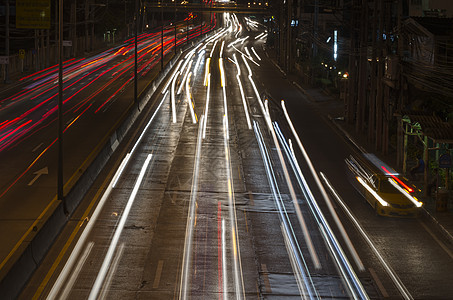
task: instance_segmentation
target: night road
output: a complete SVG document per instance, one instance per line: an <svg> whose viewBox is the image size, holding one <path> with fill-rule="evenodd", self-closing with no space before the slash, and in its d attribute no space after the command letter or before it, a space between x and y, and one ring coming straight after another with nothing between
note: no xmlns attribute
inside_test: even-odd
<svg viewBox="0 0 453 300"><path fill-rule="evenodd" d="M345 299L449 299L453 293L453 249L437 232L433 225L422 218L390 218L379 216L349 181L345 158L360 151L328 116L337 103L313 103L276 67L267 48L265 27L248 17L218 13L217 28L182 54L158 88L121 144L115 146L116 150L20 295L20 299ZM85 111L92 115L66 147L78 149L77 143L94 143L102 134L84 138L89 128L103 127L104 135L130 103L111 100L131 81L132 55L127 59L121 54L134 49L129 44L84 61L67 61L68 88L74 96L85 93L84 87L100 76L104 76L89 93L68 107L68 133ZM17 105L28 109L17 113L17 117L28 115L10 133L16 137L11 143L24 138L21 134L50 130L51 121L28 122L29 118L41 120L55 108L50 106L43 110L31 108L17 94L4 101L17 101ZM143 57L140 72L158 72L159 37L155 36L143 37L140 49L152 52ZM55 94L49 81L25 87L28 96L50 98ZM51 198L55 192L50 185L37 181L38 189L46 190L42 198ZM29 156L38 141L33 137L22 142ZM75 170L90 153L73 153ZM12 187L11 193L21 193L32 202L31 191L20 191L20 187ZM166 39L168 51L172 50L173 34L169 28ZM49 138L35 151L40 153L52 142ZM153 78L143 74L142 88ZM8 150L13 144L1 143L1 149ZM29 174L22 187L36 176ZM2 103L1 110L13 107ZM24 158L26 167L31 162Z"/></svg>

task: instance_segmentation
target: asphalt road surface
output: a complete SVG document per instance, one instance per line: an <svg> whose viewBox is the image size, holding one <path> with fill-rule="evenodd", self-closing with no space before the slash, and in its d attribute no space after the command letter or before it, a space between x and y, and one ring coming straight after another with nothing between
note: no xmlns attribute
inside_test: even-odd
<svg viewBox="0 0 453 300"><path fill-rule="evenodd" d="M433 226L422 219L393 219L378 217L347 180L344 160L354 149L346 137L325 115L328 104L310 103L276 68L265 53L263 27L246 18L239 23L235 17L226 15L228 26L184 56L161 87L127 142L120 146L108 167L102 173L23 292L20 298L117 299L334 299L365 298L448 299L453 293L452 281L453 259L451 246L438 236ZM285 100L288 116L292 121L307 155L303 155L280 104L281 99Z"/></svg>
<svg viewBox="0 0 453 300"><path fill-rule="evenodd" d="M0 269L8 268L16 251L32 238L34 225L40 227L39 220L56 205L55 199L57 176L57 129L58 67L55 66L23 78L17 83L2 92L0 102L0 234L3 238L0 250ZM133 97L134 75L134 40L133 38L116 47L108 49L90 57L69 60L64 63L64 146L64 173L65 193L67 193L95 155L96 151L134 103ZM139 95L159 71L161 54L161 30L140 34L138 41L138 91ZM200 36L200 26L191 26L189 33L185 32L187 22L182 22L177 25L177 45L182 45ZM175 42L174 27L169 27L164 29L164 53L167 61L172 57ZM216 25L207 23L204 26L205 32Z"/></svg>

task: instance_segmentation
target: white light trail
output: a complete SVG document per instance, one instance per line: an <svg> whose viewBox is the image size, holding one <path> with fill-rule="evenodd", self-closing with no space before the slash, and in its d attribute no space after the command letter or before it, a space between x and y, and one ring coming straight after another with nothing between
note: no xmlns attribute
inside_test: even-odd
<svg viewBox="0 0 453 300"><path fill-rule="evenodd" d="M377 201L384 207L389 206L389 204L373 190L361 177L356 177L356 178L359 182L370 194L374 196Z"/></svg>
<svg viewBox="0 0 453 300"><path fill-rule="evenodd" d="M411 196L407 190L402 188L398 183L396 183L394 179L390 178L388 178L388 181L401 193L406 197L417 207L420 207L424 204L421 202L417 201L417 199L416 198Z"/></svg>
<svg viewBox="0 0 453 300"><path fill-rule="evenodd" d="M236 299L242 299L241 290L241 286L244 286L240 279L240 267L239 259L240 261L239 245L237 229L237 219L235 211L234 186L232 176L230 157L229 145L228 138L229 140L228 134L229 130L227 117L225 114L223 118L224 138L225 164L227 172L227 181L228 199L228 203L230 222L232 249L234 250L232 251L234 266L234 283L236 295Z"/></svg>
<svg viewBox="0 0 453 300"><path fill-rule="evenodd" d="M198 58L194 68L193 72L197 72L199 66L202 58L204 57L205 52L205 51L203 48L202 51L204 51L204 52L200 52L200 55L199 53Z"/></svg>
<svg viewBox="0 0 453 300"><path fill-rule="evenodd" d="M74 270L71 274L71 276L67 282L67 283L64 290L63 291L60 296L60 299L67 299L75 282L81 271L94 245L94 242L89 242L84 252L79 260L79 262Z"/></svg>
<svg viewBox="0 0 453 300"><path fill-rule="evenodd" d="M170 77L166 83L163 89L162 90L162 94L165 94L166 93L169 86L178 71L179 68L182 63L182 61L181 59L178 63L178 64L172 75Z"/></svg>
<svg viewBox="0 0 453 300"><path fill-rule="evenodd" d="M207 58L205 67L205 71L204 84L206 87L208 84L208 76L210 76L210 62L211 58Z"/></svg>
<svg viewBox="0 0 453 300"><path fill-rule="evenodd" d="M212 58L212 56L218 41L216 40L214 44L210 53L210 58Z"/></svg>
<svg viewBox="0 0 453 300"><path fill-rule="evenodd" d="M221 240L222 238L222 260L223 284L223 299L226 300L228 299L227 285L227 281L228 277L227 278L226 253L226 234L225 225L225 221L222 217L222 224L221 222L222 230L222 235Z"/></svg>
<svg viewBox="0 0 453 300"><path fill-rule="evenodd" d="M107 272L116 247L132 206L134 202L140 186L143 179L148 166L153 155L149 153L142 167L137 180L132 191L117 227L114 235L112 239L100 270L98 274L95 282L92 288L88 299L92 300L96 299Z"/></svg>
<svg viewBox="0 0 453 300"><path fill-rule="evenodd" d="M199 123L196 152L194 163L193 177L189 207L187 219L184 249L182 265L181 280L179 299L185 300L189 298L188 292L189 276L189 272L191 269L191 265L192 247L194 227L195 220L196 202L198 190L198 183L202 141L202 126L204 119L204 115L202 115Z"/></svg>
<svg viewBox="0 0 453 300"><path fill-rule="evenodd" d="M219 66L221 78L221 83L223 100L224 104L224 113L226 117L227 127L226 125L227 133L227 139L229 139L229 135L228 116L227 100L226 95L226 85L224 68L223 63L223 59L221 58L219 58Z"/></svg>
<svg viewBox="0 0 453 300"><path fill-rule="evenodd" d="M325 175L321 172L321 176L327 186L331 191L335 198L351 221L367 243L383 266L389 276L393 281L403 297L409 300L413 298L407 289L399 278L385 260L384 258L377 249L366 232L351 212L347 206L338 194Z"/></svg>
<svg viewBox="0 0 453 300"><path fill-rule="evenodd" d="M331 238L333 245L330 246L332 249L335 248L340 256L347 270L343 271L343 267L339 269L343 272L347 272L350 276L351 280L354 282L350 284L348 279L347 281L349 286L354 285L361 298L369 298L349 263L331 230L320 211L316 202L312 196L310 191L310 195L313 200L312 202L317 210L325 226L324 230L329 232L326 232ZM286 109L285 102L282 100L281 102L284 114L299 147L313 176L324 199L329 206L330 201L326 191L320 180L318 175L308 155L303 146ZM358 256L354 258L358 264L359 268L364 268ZM349 241L351 249L353 249L352 243ZM355 294L353 289L351 289L351 293ZM349 239L349 238L345 240L347 244Z"/></svg>
<svg viewBox="0 0 453 300"><path fill-rule="evenodd" d="M317 254L315 250L307 227L301 211L295 191L290 178L289 173L287 169L285 160L284 160L278 140L269 115L266 111L264 115L267 125L272 137L279 159L283 172L291 197L293 203L295 208L297 218L298 218L304 237L308 249L314 265L316 269L320 269L321 265Z"/></svg>
<svg viewBox="0 0 453 300"><path fill-rule="evenodd" d="M223 57L223 53L225 41L222 41L221 49L220 54L221 59Z"/></svg>
<svg viewBox="0 0 453 300"><path fill-rule="evenodd" d="M186 94L187 102L189 106L192 119L193 124L196 124L196 118L194 110L193 103L191 99L190 88L189 84L190 82L190 78L192 74L193 73L189 73L188 77L186 81Z"/></svg>
<svg viewBox="0 0 453 300"><path fill-rule="evenodd" d="M114 183L116 184L120 177L129 160L129 159L125 157L117 170L111 180L94 211L90 218L90 222L87 222L87 226L86 226L77 242L61 272L60 273L46 299L56 299L56 298L64 283L66 283L69 274L73 268L85 242L96 222L110 194L114 187ZM144 135L154 119L168 95L168 91L167 91L145 127L131 150L128 154L130 156L133 154L140 143Z"/></svg>
<svg viewBox="0 0 453 300"><path fill-rule="evenodd" d="M205 115L203 126L202 137L204 140L206 136L206 131L208 116L209 103L210 95L210 80L211 74L209 74L207 80L207 88L206 99L204 115Z"/></svg>
<svg viewBox="0 0 453 300"><path fill-rule="evenodd" d="M176 116L176 112L175 95L175 86L176 80L179 74L179 70L173 78L171 89L171 99L172 117L172 122L175 123L176 123L177 119Z"/></svg>
<svg viewBox="0 0 453 300"><path fill-rule="evenodd" d="M291 220L288 215L284 202L282 200L274 172L270 160L269 154L263 139L258 123L254 120L253 125L255 134L259 147L270 187L284 228L286 235L289 239L290 244L287 249L289 257L294 257L296 261L295 262L297 267L293 267L299 270L298 274L302 274L303 280L301 281L297 281L298 284L304 284L305 287L299 287L299 291L304 290L308 292L310 300L314 297L313 293L319 298L308 268L294 232L294 230L291 224Z"/></svg>
<svg viewBox="0 0 453 300"><path fill-rule="evenodd" d="M262 33L256 36L255 39L255 40L260 38L261 37L266 33L264 32L262 32Z"/></svg>
<svg viewBox="0 0 453 300"><path fill-rule="evenodd" d="M260 57L255 50L253 46L251 47L252 51L258 59L260 62L261 60L261 58Z"/></svg>
<svg viewBox="0 0 453 300"><path fill-rule="evenodd" d="M240 78L241 71L237 59L236 54L233 54L234 62L236 66L237 70L237 72L236 79L237 79L240 90L242 102L243 102L244 111L246 116L247 123L250 130L252 129L251 122L246 101L245 96Z"/></svg>
<svg viewBox="0 0 453 300"><path fill-rule="evenodd" d="M131 154L132 153L127 153L125 157L122 161L119 167L118 174L113 178L113 182L112 187L114 188L116 185L118 181L121 176L123 171L127 164L130 158Z"/></svg>
<svg viewBox="0 0 453 300"><path fill-rule="evenodd" d="M181 83L178 89L177 95L178 93L178 95L182 92L182 88L185 86L185 82L187 78L188 74L190 71L191 65L192 67L193 60L191 60L188 66L184 75Z"/></svg>

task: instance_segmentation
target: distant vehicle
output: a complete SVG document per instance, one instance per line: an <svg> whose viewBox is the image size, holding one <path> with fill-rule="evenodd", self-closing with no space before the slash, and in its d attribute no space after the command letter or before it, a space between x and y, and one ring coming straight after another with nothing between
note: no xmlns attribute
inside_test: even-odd
<svg viewBox="0 0 453 300"><path fill-rule="evenodd" d="M402 176L388 166L373 154L366 153L362 155L351 156L345 159L349 172L349 176L354 187L364 196L366 200L374 209L377 214L382 216L397 217L414 217L419 214L420 208L423 204L415 197L416 189Z"/></svg>

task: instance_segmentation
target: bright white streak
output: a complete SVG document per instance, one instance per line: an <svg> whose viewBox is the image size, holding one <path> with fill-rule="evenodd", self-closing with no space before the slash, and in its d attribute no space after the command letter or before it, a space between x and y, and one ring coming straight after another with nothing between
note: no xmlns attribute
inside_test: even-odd
<svg viewBox="0 0 453 300"><path fill-rule="evenodd" d="M60 299L67 299L76 280L79 275L81 270L87 259L94 245L94 242L89 242L77 265L75 269L72 273L63 291L60 296Z"/></svg>
<svg viewBox="0 0 453 300"><path fill-rule="evenodd" d="M227 294L228 296L227 289L227 275L226 256L226 245L225 247L226 241L226 240L225 220L222 218L221 226L222 234L221 238L222 242L222 258L223 284L223 299L226 300L228 299Z"/></svg>
<svg viewBox="0 0 453 300"><path fill-rule="evenodd" d="M200 53L198 57L197 61L194 68L194 72L197 72L199 66L202 58L203 58L204 53ZM203 48L202 51L205 51Z"/></svg>
<svg viewBox="0 0 453 300"><path fill-rule="evenodd" d="M402 282L392 269L387 263L383 257L377 249L371 240L368 235L358 221L353 215L347 206L338 194L325 175L321 172L320 174L327 186L331 191L335 198L342 208L343 210L355 226L374 253L381 263L389 276L393 281L402 295L406 299L413 299L409 292Z"/></svg>
<svg viewBox="0 0 453 300"><path fill-rule="evenodd" d="M192 73L190 72L186 81L186 95L187 101L189 106L192 119L193 124L196 124L196 120L194 110L193 103L191 99L190 90L189 84Z"/></svg>
<svg viewBox="0 0 453 300"><path fill-rule="evenodd" d="M220 54L221 59L223 57L223 53L225 41L222 41L221 49Z"/></svg>
<svg viewBox="0 0 453 300"><path fill-rule="evenodd" d="M186 230L183 256L181 277L181 281L179 298L184 300L189 298L188 295L189 273L191 264L192 244L195 219L196 203L198 188L199 167L200 163L202 140L202 126L204 119L204 115L202 115L199 124L197 142L196 153L194 163L193 177L189 207L186 226Z"/></svg>
<svg viewBox="0 0 453 300"><path fill-rule="evenodd" d="M251 57L251 55L248 49L248 47L244 47L245 51L247 55L247 56Z"/></svg>
<svg viewBox="0 0 453 300"><path fill-rule="evenodd" d="M88 299L93 300L97 298L98 293L109 267L112 258L121 234L130 211L133 204L146 171L152 157L152 154L148 154L148 155L142 167L137 180L132 191L117 227L100 270L98 274L95 282L91 291Z"/></svg>
<svg viewBox="0 0 453 300"><path fill-rule="evenodd" d="M285 117L289 125L299 147L315 180L328 207L333 216L336 223L342 234L344 239L354 258L360 270L364 271L364 267L343 226L341 222L336 214L331 202L324 187L321 182L317 173L305 149L302 144L286 109L285 103L282 99L281 103Z"/></svg>
<svg viewBox="0 0 453 300"><path fill-rule="evenodd" d="M361 177L356 177L356 178L359 182L368 192L374 196L376 200L378 200L382 206L387 207L385 206L389 206L387 202L381 197L366 183L364 181Z"/></svg>
<svg viewBox="0 0 453 300"><path fill-rule="evenodd" d="M182 63L182 61L181 59L178 63L178 64L175 70L167 82L162 90L162 94L165 94L166 93L169 86L173 79L173 78L176 74L179 68Z"/></svg>
<svg viewBox="0 0 453 300"><path fill-rule="evenodd" d="M74 248L71 253L71 254L59 275L47 297L47 299L55 299L62 286L66 281L67 276L72 269L86 240L97 220L102 210L104 205L108 198L114 186L112 185L119 179L122 172L126 166L129 160L128 158L126 162L122 168L118 168L111 180L94 211L86 227L83 231ZM168 90L163 97L160 103L140 135L131 151L128 154L132 155L135 151L142 139L148 128L157 114L165 100L168 93ZM124 162L126 158L122 160Z"/></svg>
<svg viewBox="0 0 453 300"><path fill-rule="evenodd" d="M125 242L121 243L113 259L113 261L110 267L106 276L105 282L103 286L100 294L98 298L99 299L106 299L107 296L110 290L111 283L114 275L115 274L124 251L124 243Z"/></svg>
<svg viewBox="0 0 453 300"><path fill-rule="evenodd" d="M175 95L175 86L176 80L179 74L179 70L174 77L172 82L171 91L171 99L172 117L172 122L175 123L176 123L177 119L176 116L176 112Z"/></svg>
<svg viewBox="0 0 453 300"><path fill-rule="evenodd" d="M303 282L311 300L313 298L312 291L317 295L316 289L311 278L308 268L306 264L297 240L294 235L294 230L291 224L291 221L287 215L285 205L281 198L281 195L279 191L278 184L276 183L275 172L273 171L268 152L265 145L258 123L254 120L253 127L265 168L268 180L274 199L276 205L286 232L290 242L290 247L287 249L289 257L293 257L296 259L297 267L304 278ZM299 291L305 288L299 287ZM300 252L300 256L296 254ZM304 270L309 274L305 274Z"/></svg>
<svg viewBox="0 0 453 300"><path fill-rule="evenodd" d="M234 268L234 281L235 285L236 299L242 299L240 289L241 291L241 283L239 277L239 246L237 228L237 218L235 213L235 209L234 188L231 171L230 152L229 153L228 132L229 133L227 116L225 114L223 119L224 135L224 139L225 161L227 173L228 197L228 202L231 231L232 252L233 256Z"/></svg>
<svg viewBox="0 0 453 300"><path fill-rule="evenodd" d="M181 92L184 85L185 87L185 82L187 78L188 74L190 71L191 65L192 67L193 60L191 60L187 68L181 83L178 89L177 95L178 93L178 96Z"/></svg>
<svg viewBox="0 0 453 300"><path fill-rule="evenodd" d="M251 47L252 51L258 59L260 62L261 60L261 59L255 50L253 46Z"/></svg>
<svg viewBox="0 0 453 300"><path fill-rule="evenodd" d="M266 38L268 34L267 33L261 37L260 40L265 39Z"/></svg>
<svg viewBox="0 0 453 300"><path fill-rule="evenodd" d="M248 109L242 84L240 78L241 71L240 70L239 64L238 62L235 54L233 54L234 62L237 68L237 72L236 79L237 79L240 90L242 100L248 126L248 127L251 131L252 127L251 122L249 114Z"/></svg>
<svg viewBox="0 0 453 300"><path fill-rule="evenodd" d="M412 202L416 207L420 207L423 205L422 203L418 201L413 197L404 189L395 182L392 178L388 178L388 180L395 188Z"/></svg>
<svg viewBox="0 0 453 300"><path fill-rule="evenodd" d="M118 181L121 176L122 173L130 158L131 154L132 153L127 153L123 160L122 161L119 167L119 171L117 176L115 177L114 178L112 186L114 188L116 185Z"/></svg>
<svg viewBox="0 0 453 300"><path fill-rule="evenodd" d="M228 116L228 112L227 103L226 92L225 71L224 73L223 59L221 58L219 58L219 66L221 78L221 83L223 100L224 104L224 114L226 117L226 125L227 135L227 139L229 139L229 135Z"/></svg>
<svg viewBox="0 0 453 300"><path fill-rule="evenodd" d="M298 219L309 251L312 258L313 263L316 269L320 269L321 265L319 259L315 250L307 227L300 208L297 197L288 172L284 158L281 151L280 145L276 136L275 130L274 130L270 116L266 111L264 114L265 120L274 142L279 159L290 194L295 208L296 214Z"/></svg>
<svg viewBox="0 0 453 300"><path fill-rule="evenodd" d="M288 235L288 233L285 229L285 224L284 226L283 220L280 225L285 244L287 252L289 255L290 261L296 281L299 289L300 295L301 295L303 299L307 299L307 294L309 294L306 287L305 288L302 272L298 266L297 261L296 253L294 252L292 248L292 244Z"/></svg>
<svg viewBox="0 0 453 300"><path fill-rule="evenodd" d="M206 129L208 117L208 113L210 94L210 79L211 75L210 73L207 79L207 87L206 100L204 116L205 115L203 126L203 131L202 138L204 139L206 135Z"/></svg>
<svg viewBox="0 0 453 300"><path fill-rule="evenodd" d="M214 44L210 53L210 58L212 58L212 56L218 41L216 40Z"/></svg>
<svg viewBox="0 0 453 300"><path fill-rule="evenodd" d="M241 56L245 64L248 71L248 75L251 76L252 76L252 72L250 67L249 65L245 59L245 55L243 53Z"/></svg>
<svg viewBox="0 0 453 300"><path fill-rule="evenodd" d="M254 38L256 39L254 40L258 39L266 33L264 32L263 32Z"/></svg>
<svg viewBox="0 0 453 300"><path fill-rule="evenodd" d="M207 58L205 68L205 74L204 81L204 85L207 86L208 84L207 79L208 81L208 77L210 74L209 70L210 68L210 62L211 58Z"/></svg>

